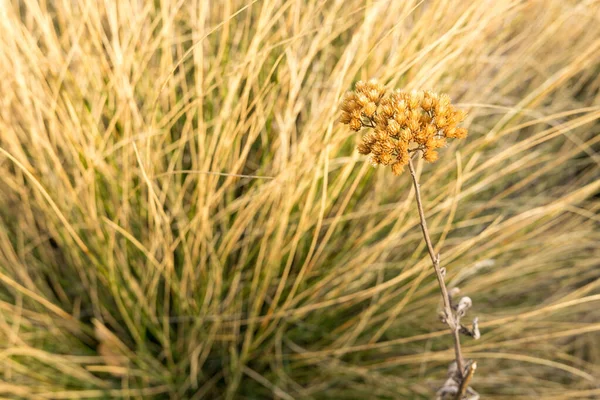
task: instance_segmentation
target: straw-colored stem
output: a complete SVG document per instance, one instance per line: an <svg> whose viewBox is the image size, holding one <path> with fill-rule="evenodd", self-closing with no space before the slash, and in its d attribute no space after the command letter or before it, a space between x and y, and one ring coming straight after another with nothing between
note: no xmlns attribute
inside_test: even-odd
<svg viewBox="0 0 600 400"><path fill-rule="evenodd" d="M444 320L452 332L454 343L456 362L461 379L463 374L464 363L461 350L459 333L460 325L452 309L448 292L440 266L440 255L435 253L428 230L423 208L421 196L420 192L420 188L412 160L411 158L408 165L412 177L415 190L418 209L423 234L435 271L438 282L442 295L444 310Z"/></svg>

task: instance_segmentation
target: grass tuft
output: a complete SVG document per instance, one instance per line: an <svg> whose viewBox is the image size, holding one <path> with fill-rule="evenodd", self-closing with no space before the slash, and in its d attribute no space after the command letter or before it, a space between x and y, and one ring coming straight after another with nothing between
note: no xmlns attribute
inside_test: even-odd
<svg viewBox="0 0 600 400"><path fill-rule="evenodd" d="M446 92L467 115L468 140L441 153L436 168L417 163L431 236L442 254L450 286L458 285L473 298L482 333L481 341L464 340L463 355L478 360L477 390L487 399L596 398L600 376L599 168L600 114L600 2L594 1L495 2L282 0L165 1L45 2L4 0L0 5L0 209L0 395L13 398L52 399L97 398L279 398L284 399L429 398L444 380L446 365L454 358L447 333L431 311L438 306L437 286L421 236L410 176L395 177L371 166L354 150L358 138L337 123L339 99L356 81L375 77L386 86Z"/></svg>

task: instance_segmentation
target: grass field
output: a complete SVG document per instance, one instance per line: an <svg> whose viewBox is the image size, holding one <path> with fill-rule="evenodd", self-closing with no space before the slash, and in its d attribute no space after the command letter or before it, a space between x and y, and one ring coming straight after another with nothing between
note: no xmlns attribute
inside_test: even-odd
<svg viewBox="0 0 600 400"><path fill-rule="evenodd" d="M421 233L409 173L394 177L389 169L373 168L355 148L360 136L337 122L340 98L359 79L377 78L390 88L427 89L448 93L457 107L466 110L469 137L442 150L437 164L417 164L429 227L448 270L447 281L472 298L483 336L479 341L463 339L464 356L479 361L473 385L484 399L599 399L600 393L600 1L226 0L90 1L0 0L0 397L15 399L273 399L430 399L445 379L447 365L454 357L450 336L437 317L440 296Z"/></svg>

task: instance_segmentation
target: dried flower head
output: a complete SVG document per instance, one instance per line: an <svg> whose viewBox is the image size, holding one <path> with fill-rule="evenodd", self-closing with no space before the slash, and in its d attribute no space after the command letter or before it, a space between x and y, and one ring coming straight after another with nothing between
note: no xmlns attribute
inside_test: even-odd
<svg viewBox="0 0 600 400"><path fill-rule="evenodd" d="M359 131L364 126L370 126L365 124L368 120L372 120L376 113L379 106L380 102L386 91L383 85L373 80L366 82L360 81L355 84L355 91L347 92L341 104L342 115L339 122L349 125L352 130Z"/></svg>
<svg viewBox="0 0 600 400"><path fill-rule="evenodd" d="M370 160L372 164L390 165L394 174L399 175L413 153L420 152L426 161L435 162L438 158L437 149L446 145L446 139L453 138L460 139L467 136L467 130L457 125L465 119L466 115L463 111L455 109L450 100L449 96L428 91L413 91L409 92L398 90L387 92L383 85L373 80L368 82L358 81L354 91L346 93L341 105L342 114L339 122L349 125L352 130L359 131L363 128L374 128L363 136L363 140L357 150L362 154L370 154Z"/></svg>

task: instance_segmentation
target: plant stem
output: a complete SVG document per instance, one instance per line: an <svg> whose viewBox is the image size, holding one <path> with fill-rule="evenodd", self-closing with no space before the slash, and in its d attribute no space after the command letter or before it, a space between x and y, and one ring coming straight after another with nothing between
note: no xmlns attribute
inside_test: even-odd
<svg viewBox="0 0 600 400"><path fill-rule="evenodd" d="M420 187L411 157L408 165L412 177L416 195L416 199L420 218L420 223L425 241L433 264L442 296L444 308L444 316L445 322L449 327L453 335L456 361L460 377L463 377L464 362L461 350L459 333L460 325L457 318L452 309L448 292L440 266L440 254L436 254L430 238L424 213L420 191Z"/></svg>

